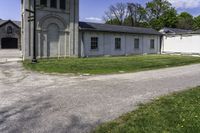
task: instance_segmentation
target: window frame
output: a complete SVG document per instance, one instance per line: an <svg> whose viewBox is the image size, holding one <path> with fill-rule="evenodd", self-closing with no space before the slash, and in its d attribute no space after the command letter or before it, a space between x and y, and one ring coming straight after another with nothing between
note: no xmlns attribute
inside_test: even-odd
<svg viewBox="0 0 200 133"><path fill-rule="evenodd" d="M66 0L59 0L60 2L59 8L62 10L66 10ZM62 3L63 2L65 3Z"/></svg>
<svg viewBox="0 0 200 133"><path fill-rule="evenodd" d="M13 34L13 27L12 26L8 26L6 30L7 34Z"/></svg>
<svg viewBox="0 0 200 133"><path fill-rule="evenodd" d="M116 37L115 40L115 50L121 50L121 38L120 37Z"/></svg>
<svg viewBox="0 0 200 133"><path fill-rule="evenodd" d="M140 49L140 39L139 38L135 38L134 41L134 49ZM137 45L136 43L137 41ZM137 46L137 47L136 48L136 46Z"/></svg>
<svg viewBox="0 0 200 133"><path fill-rule="evenodd" d="M57 8L58 4L57 6L57 0L50 0L50 8L58 9ZM54 2L56 3L53 3Z"/></svg>
<svg viewBox="0 0 200 133"><path fill-rule="evenodd" d="M91 37L91 38L90 42L91 40L90 46L91 44L90 49L93 50L98 50L99 48L99 43L98 45L99 39L98 37Z"/></svg>
<svg viewBox="0 0 200 133"><path fill-rule="evenodd" d="M40 0L40 6L47 7L47 0Z"/></svg>
<svg viewBox="0 0 200 133"><path fill-rule="evenodd" d="M151 39L150 42L150 49L155 49L155 39ZM153 42L153 43L152 44L152 42ZM153 47L152 48L152 46L153 46Z"/></svg>

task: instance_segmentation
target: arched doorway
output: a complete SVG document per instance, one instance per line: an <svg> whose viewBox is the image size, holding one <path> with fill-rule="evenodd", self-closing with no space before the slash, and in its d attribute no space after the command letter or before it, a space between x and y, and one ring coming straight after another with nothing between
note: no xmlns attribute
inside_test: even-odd
<svg viewBox="0 0 200 133"><path fill-rule="evenodd" d="M58 52L59 36L59 27L55 24L51 24L48 26L47 41L48 39L47 44L47 57L56 57L58 56Z"/></svg>
<svg viewBox="0 0 200 133"><path fill-rule="evenodd" d="M2 38L1 41L1 48L4 49L17 49L18 47L18 39L17 38L13 38L7 37L9 38Z"/></svg>
<svg viewBox="0 0 200 133"><path fill-rule="evenodd" d="M69 33L68 35L66 31L69 31L67 23L61 17L54 15L47 15L39 21L38 27L41 29L40 34L38 39L39 43L38 47L40 48L40 57L57 57L64 56L69 54L69 44L70 46L69 39Z"/></svg>

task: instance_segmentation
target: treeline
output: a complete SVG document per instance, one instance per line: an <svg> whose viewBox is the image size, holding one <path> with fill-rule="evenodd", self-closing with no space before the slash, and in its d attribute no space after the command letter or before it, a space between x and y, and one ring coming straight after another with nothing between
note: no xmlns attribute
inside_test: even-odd
<svg viewBox="0 0 200 133"><path fill-rule="evenodd" d="M183 13L178 14L176 9L173 7L171 3L166 0L153 0L149 2L144 6L140 5L142 4L134 3L116 3L115 5L111 5L107 11L105 12L104 19L107 24L122 25L138 27L151 27L157 30L159 30L163 28L163 27L176 28L191 30L195 30L200 29L200 15L196 17L194 17L190 14L186 12L181 12Z"/></svg>

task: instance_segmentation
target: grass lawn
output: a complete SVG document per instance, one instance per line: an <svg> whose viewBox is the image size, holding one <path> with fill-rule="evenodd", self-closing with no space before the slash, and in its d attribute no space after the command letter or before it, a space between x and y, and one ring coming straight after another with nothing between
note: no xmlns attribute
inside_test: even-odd
<svg viewBox="0 0 200 133"><path fill-rule="evenodd" d="M171 95L162 97L149 103L145 105L141 105L137 110L126 114L115 120L101 125L94 130L93 133L199 133L200 131L200 87L198 87L191 90Z"/></svg>
<svg viewBox="0 0 200 133"><path fill-rule="evenodd" d="M138 56L116 57L108 57L86 58L64 58L57 60L59 59L40 59L38 64L31 64L31 62L27 60L23 63L25 67L25 68L30 69L36 71L51 73L67 73L82 74L86 73L91 74L108 74L126 72L135 72L139 71L156 69L161 68L165 68L169 67L186 65L196 63L200 63L200 57L183 56L161 55L146 55L144 56L140 55Z"/></svg>

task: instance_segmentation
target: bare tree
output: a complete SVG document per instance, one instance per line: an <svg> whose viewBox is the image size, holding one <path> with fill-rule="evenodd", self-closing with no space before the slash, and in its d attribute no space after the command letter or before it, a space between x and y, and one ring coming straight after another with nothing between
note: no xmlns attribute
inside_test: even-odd
<svg viewBox="0 0 200 133"><path fill-rule="evenodd" d="M103 20L106 22L111 21L115 18L114 17L111 13L112 12L106 11L105 10L105 15L103 16Z"/></svg>
<svg viewBox="0 0 200 133"><path fill-rule="evenodd" d="M137 24L138 24L142 21L143 23L146 19L146 13L147 13L144 7L141 7L143 6L137 3L127 3L128 7L127 5L128 13L128 14L131 19L131 25L133 26L137 26Z"/></svg>
<svg viewBox="0 0 200 133"><path fill-rule="evenodd" d="M112 5L110 6L108 10L108 11L105 12L104 20L109 21L115 20L116 21L121 25L123 25L124 21L127 16L127 5L123 3L118 3L114 5Z"/></svg>

